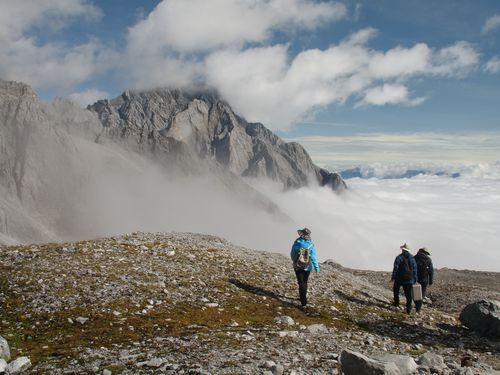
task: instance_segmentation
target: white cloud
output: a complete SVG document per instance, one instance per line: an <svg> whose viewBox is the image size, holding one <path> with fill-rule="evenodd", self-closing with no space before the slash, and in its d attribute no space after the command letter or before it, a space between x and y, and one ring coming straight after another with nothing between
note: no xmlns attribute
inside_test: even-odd
<svg viewBox="0 0 500 375"><path fill-rule="evenodd" d="M84 17L88 19L97 19L102 15L101 10L87 0L25 0L21 1L15 0L2 0L2 12L0 12L0 39L14 40L22 37L24 32L34 26L58 28L63 26L68 22L71 17Z"/></svg>
<svg viewBox="0 0 500 375"><path fill-rule="evenodd" d="M495 15L491 17L486 20L484 26L483 24L482 33L485 34L486 34L500 27L500 15L498 14Z"/></svg>
<svg viewBox="0 0 500 375"><path fill-rule="evenodd" d="M500 57L496 56L496 57L491 58L486 64L484 68L487 72L495 74L496 73L500 72Z"/></svg>
<svg viewBox="0 0 500 375"><path fill-rule="evenodd" d="M431 176L420 176L409 179L348 179L349 190L339 196L324 188L305 188L284 193L278 188L272 189L267 185L258 188L272 198L286 214L301 225L310 227L320 260L332 259L346 266L363 269L391 270L394 259L399 252L400 244L406 242L415 250L424 246L429 248L436 267L500 271L500 255L498 251L500 218L500 166L489 165L477 168L491 170L496 168L495 177L483 178L479 175L465 175L459 178Z"/></svg>
<svg viewBox="0 0 500 375"><path fill-rule="evenodd" d="M243 50L235 49L218 51L209 55L206 60L205 76L208 83L218 88L239 113L251 121L262 121L271 129L284 128L307 115L310 111L332 103L342 103L352 96L364 95L366 104L379 105L390 103L394 104L417 105L423 102L424 98L411 98L403 82L417 76L461 76L478 64L478 53L468 44L463 42L438 50L433 50L424 44L419 44L409 48L397 47L386 52L373 50L364 44L377 33L372 29L364 29L352 35L345 41L324 50L314 49L306 50L289 59L287 46L281 45L259 47Z"/></svg>
<svg viewBox="0 0 500 375"><path fill-rule="evenodd" d="M42 43L32 36L32 28L52 28L54 32L65 26L73 19L77 17L94 20L101 16L101 11L87 0L31 0L23 1L7 0L2 3L2 11L0 15L0 76L4 79L18 80L29 83L36 88L62 88L67 90L73 86L90 78L106 69L114 58L114 54L108 50L96 40L91 40L87 43L76 45L67 45L60 43Z"/></svg>
<svg viewBox="0 0 500 375"><path fill-rule="evenodd" d="M129 31L129 45L133 50L142 51L152 51L168 47L178 51L195 51L206 50L222 46L239 45L246 42L261 42L269 38L273 30L281 30L302 28L312 29L328 21L340 19L346 15L346 7L340 3L328 2L317 2L309 0L255 0L251 1L229 0L163 0L145 19L134 26Z"/></svg>
<svg viewBox="0 0 500 375"><path fill-rule="evenodd" d="M89 89L81 92L76 92L69 95L68 94L68 98L80 105L81 107L85 107L90 104L92 104L101 99L109 98L109 94L107 92L96 89Z"/></svg>
<svg viewBox="0 0 500 375"><path fill-rule="evenodd" d="M358 106L363 105L369 104L374 105L397 104L403 103L409 105L418 105L423 102L424 98L409 99L409 93L407 87L403 85L397 84L385 84L382 86L375 87L369 89L365 91L365 95L363 101L358 104Z"/></svg>

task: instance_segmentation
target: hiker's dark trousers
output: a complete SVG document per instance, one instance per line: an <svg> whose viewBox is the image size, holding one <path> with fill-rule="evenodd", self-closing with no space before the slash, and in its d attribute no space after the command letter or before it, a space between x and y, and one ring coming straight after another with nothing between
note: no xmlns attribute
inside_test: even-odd
<svg viewBox="0 0 500 375"><path fill-rule="evenodd" d="M426 293L426 288L427 290L428 283L419 283L421 284L422 292L422 300L418 301L415 301L416 312L417 311L418 313L421 309L423 302L424 297L425 299Z"/></svg>
<svg viewBox="0 0 500 375"><path fill-rule="evenodd" d="M406 311L408 314L411 312L412 306L413 293L412 286L411 284L401 284L396 281L395 280L393 289L394 297L394 305L399 306L399 293L401 286L403 287L405 296L406 298Z"/></svg>
<svg viewBox="0 0 500 375"><path fill-rule="evenodd" d="M310 271L296 269L295 272L297 279L299 290L300 299L302 306L306 306L307 304L307 298L308 280L310 273Z"/></svg>

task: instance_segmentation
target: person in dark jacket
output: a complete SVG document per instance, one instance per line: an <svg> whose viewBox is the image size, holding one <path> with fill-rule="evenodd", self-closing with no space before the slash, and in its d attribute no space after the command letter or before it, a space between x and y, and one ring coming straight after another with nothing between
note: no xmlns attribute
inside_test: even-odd
<svg viewBox="0 0 500 375"><path fill-rule="evenodd" d="M290 256L293 262L295 272L299 288L299 294L302 307L305 308L308 302L307 299L308 279L311 271L314 267L315 273L319 272L319 265L316 256L315 248L311 240L311 231L307 228L297 230L299 237L295 240L290 253ZM299 254L301 248L309 249L310 261L308 265L304 268L297 267L297 261Z"/></svg>
<svg viewBox="0 0 500 375"><path fill-rule="evenodd" d="M417 265L417 269L418 281L421 285L422 289L422 300L415 302L416 312L419 313L421 309L423 302L424 297L425 299L427 288L428 286L433 284L433 279L434 273L433 264L431 259L430 254L426 248L420 248L417 253L414 257Z"/></svg>
<svg viewBox="0 0 500 375"><path fill-rule="evenodd" d="M406 300L406 310L407 314L411 314L413 294L412 286L417 282L417 265L413 256L411 255L409 246L405 243L399 247L403 251L395 258L392 276L390 280L394 282L393 288L394 300L394 306L399 306L399 296L400 288L403 287Z"/></svg>

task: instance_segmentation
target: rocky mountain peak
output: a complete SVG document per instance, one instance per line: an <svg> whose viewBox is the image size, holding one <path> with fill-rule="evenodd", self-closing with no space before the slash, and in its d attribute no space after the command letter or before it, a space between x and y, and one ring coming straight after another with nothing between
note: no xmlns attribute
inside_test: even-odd
<svg viewBox="0 0 500 375"><path fill-rule="evenodd" d="M131 137L141 144L148 143L155 149L159 146L163 151L172 152L172 142L181 143L183 147L175 147L176 153L180 150L191 158L195 157L211 161L237 175L247 177L267 178L282 183L285 188L296 188L308 185L313 179L322 186L327 185L337 190L347 187L339 174L329 172L316 166L304 148L296 143L288 143L281 139L260 123L250 123L236 114L228 104L219 97L215 91L206 90L194 91L186 91L166 89L139 92L127 91L115 99L99 101L87 108L97 114L106 134L116 139L126 139Z"/></svg>

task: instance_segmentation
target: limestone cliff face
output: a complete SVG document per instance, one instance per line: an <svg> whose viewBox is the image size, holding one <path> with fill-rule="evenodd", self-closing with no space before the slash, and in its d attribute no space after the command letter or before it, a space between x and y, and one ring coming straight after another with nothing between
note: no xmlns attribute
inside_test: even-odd
<svg viewBox="0 0 500 375"><path fill-rule="evenodd" d="M87 108L97 113L104 127L104 135L143 145L149 145L149 149L154 152L161 150L172 153L182 160L187 158L209 160L239 176L266 178L283 183L285 188L296 188L304 186L314 180L323 186L327 185L336 190L346 188L345 183L339 175L317 167L302 146L296 143L286 143L260 123L249 123L233 112L229 105L220 99L214 92L208 91L196 92L162 89L143 92L127 92L112 100L102 100Z"/></svg>
<svg viewBox="0 0 500 375"><path fill-rule="evenodd" d="M30 87L24 83L0 81L0 234L6 237L28 241L37 241L59 238L52 229L56 221L64 221L63 216L70 213L69 209L63 213L58 209L63 206L70 207L75 193L86 175L86 165L80 165L76 169L77 146L72 137L69 126L77 133L79 126L92 129L97 133L99 123L92 114L83 111L70 103L56 102L50 106L40 102Z"/></svg>

